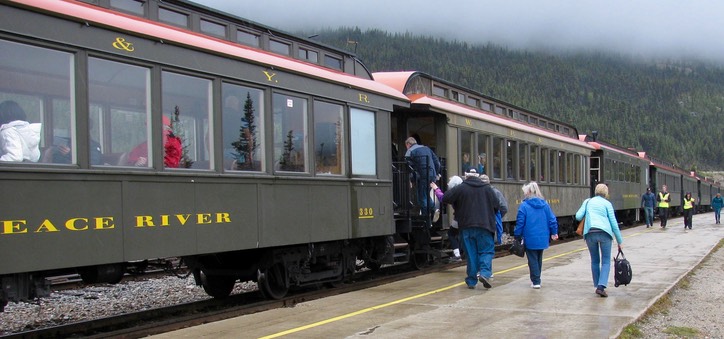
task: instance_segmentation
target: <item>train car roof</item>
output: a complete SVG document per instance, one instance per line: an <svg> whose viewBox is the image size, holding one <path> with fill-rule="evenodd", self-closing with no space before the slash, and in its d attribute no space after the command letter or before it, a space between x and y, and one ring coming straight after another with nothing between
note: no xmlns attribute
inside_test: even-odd
<svg viewBox="0 0 724 339"><path fill-rule="evenodd" d="M647 161L646 159L642 159L637 151L629 149L625 149L613 144L608 143L600 141L587 141L594 149L599 150L604 150L614 152L625 155L629 157L640 159L642 161ZM578 139L586 140L586 135L581 135Z"/></svg>
<svg viewBox="0 0 724 339"><path fill-rule="evenodd" d="M357 77L341 72L297 60L252 47L232 43L225 40L208 36L181 28L122 13L117 12L93 5L71 0L50 1L46 0L10 0L10 3L20 4L40 11L74 19L85 23L96 24L102 27L110 27L161 40L165 43L175 43L189 47L243 59L247 61L313 77L369 91L392 98L407 102L408 98L402 93L382 83Z"/></svg>
<svg viewBox="0 0 724 339"><path fill-rule="evenodd" d="M425 94L418 93L407 95L412 104L426 105L444 111L450 112L500 125L509 126L513 128L571 144L575 144L584 148L593 149L591 145L576 138L567 137L563 135L534 126L488 112L474 109L470 106L441 99ZM390 86L404 93L409 80L414 76L421 75L432 79L439 80L431 76L421 72L413 71L407 71L403 72L377 72L373 73L374 79Z"/></svg>

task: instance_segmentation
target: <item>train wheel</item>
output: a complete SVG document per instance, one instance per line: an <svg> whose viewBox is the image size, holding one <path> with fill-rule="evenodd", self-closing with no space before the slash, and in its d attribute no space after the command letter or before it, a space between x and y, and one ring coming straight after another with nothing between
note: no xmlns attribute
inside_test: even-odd
<svg viewBox="0 0 724 339"><path fill-rule="evenodd" d="M289 288L286 279L285 268L282 263L276 263L270 267L259 272L258 277L258 286L263 295L271 299L282 299L288 292Z"/></svg>
<svg viewBox="0 0 724 339"><path fill-rule="evenodd" d="M207 275L201 270L201 279L203 288L206 293L211 296L219 299L228 297L233 289L236 281L234 277L214 275Z"/></svg>
<svg viewBox="0 0 724 339"><path fill-rule="evenodd" d="M423 268L427 265L429 261L429 257L427 253L423 251L418 253L417 253L413 251L411 254L410 264L411 264L413 268L418 269L418 270Z"/></svg>

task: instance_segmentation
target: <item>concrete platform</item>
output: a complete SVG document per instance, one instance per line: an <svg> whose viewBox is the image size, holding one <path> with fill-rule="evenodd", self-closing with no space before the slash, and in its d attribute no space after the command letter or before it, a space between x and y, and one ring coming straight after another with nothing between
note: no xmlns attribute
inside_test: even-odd
<svg viewBox="0 0 724 339"><path fill-rule="evenodd" d="M590 271L590 259L583 240L557 245L545 251L542 278L542 290L531 289L526 259L512 256L493 260L494 275L493 288L485 290L480 283L473 291L464 284L464 267L360 291L299 304L292 308L280 309L212 323L159 335L155 338L444 338L613 338L619 335L623 328L637 319L661 296L670 289L708 254L724 235L724 226L714 224L713 212L694 216L694 230L684 233L683 218L670 219L667 229L638 227L624 230L624 252L632 265L633 279L631 285L614 288L612 272L607 290L609 298L602 298L595 294Z"/></svg>

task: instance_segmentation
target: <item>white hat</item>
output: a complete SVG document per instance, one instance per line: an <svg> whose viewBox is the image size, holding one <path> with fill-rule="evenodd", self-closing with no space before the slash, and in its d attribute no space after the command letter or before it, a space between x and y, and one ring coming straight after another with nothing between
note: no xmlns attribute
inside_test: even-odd
<svg viewBox="0 0 724 339"><path fill-rule="evenodd" d="M479 177L479 175L476 171L475 169L470 169L469 171L465 173L465 177Z"/></svg>

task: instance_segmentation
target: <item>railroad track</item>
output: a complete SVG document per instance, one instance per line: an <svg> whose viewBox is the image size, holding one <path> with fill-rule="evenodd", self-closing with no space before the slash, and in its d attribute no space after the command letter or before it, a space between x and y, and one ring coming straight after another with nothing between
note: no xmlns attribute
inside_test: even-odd
<svg viewBox="0 0 724 339"><path fill-rule="evenodd" d="M299 303L368 288L460 266L465 263L447 263L427 266L419 270L412 270L403 265L387 267L375 272L369 271L359 273L353 282L338 285L332 288L307 289L298 291L281 300L266 300L257 291L234 295L222 300L212 299L114 316L16 333L7 337L38 338L81 337L96 338L123 337L140 337L167 332L183 328L283 307L291 307Z"/></svg>

